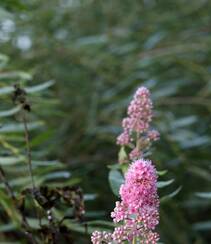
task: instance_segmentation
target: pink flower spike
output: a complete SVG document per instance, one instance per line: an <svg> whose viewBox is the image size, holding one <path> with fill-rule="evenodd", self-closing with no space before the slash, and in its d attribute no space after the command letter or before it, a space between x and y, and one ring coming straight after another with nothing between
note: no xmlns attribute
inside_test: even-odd
<svg viewBox="0 0 211 244"><path fill-rule="evenodd" d="M125 182L120 189L120 193L121 201L116 202L116 206L110 216L113 218L114 223L119 223L120 225L114 229L113 233L99 232L94 232L92 236L92 243L96 244L101 243L122 243L126 241L130 242L135 238L145 239L144 243L155 244L159 241L159 236L154 230L159 222L159 201L157 193L157 177L155 168L149 160L140 159L135 161L130 165L128 170L125 176Z"/></svg>
<svg viewBox="0 0 211 244"><path fill-rule="evenodd" d="M151 130L150 126L152 119L153 115L152 108L153 108L149 90L144 87L139 87L135 93L133 98L128 107L127 113L127 117L122 120L122 124L123 132L117 138L117 144L123 146L128 146L131 150L131 147L137 147L131 151L129 155L130 160L134 160L140 158L144 150L149 148L150 142L159 140L159 133L155 130Z"/></svg>

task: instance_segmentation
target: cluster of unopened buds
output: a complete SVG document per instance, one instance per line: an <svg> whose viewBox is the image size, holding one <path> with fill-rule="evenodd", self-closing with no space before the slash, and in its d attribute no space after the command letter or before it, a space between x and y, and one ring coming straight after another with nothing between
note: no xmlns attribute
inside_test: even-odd
<svg viewBox="0 0 211 244"><path fill-rule="evenodd" d="M154 231L159 222L159 200L157 192L157 177L156 170L151 161L143 159L142 151L153 141L159 140L159 133L155 130L150 130L150 123L152 119L152 103L150 98L150 94L147 88L141 86L136 93L128 108L128 117L123 120L122 124L123 128L123 132L117 139L117 143L123 147L127 146L133 150L129 153L128 162L131 162L127 171L125 174L125 181L121 186L119 191L120 201L116 202L116 206L111 214L113 221L116 225L112 233L95 231L92 235L91 240L93 244L101 244L105 243L109 244L118 243L131 243L152 244L156 244L159 239L158 233Z"/></svg>

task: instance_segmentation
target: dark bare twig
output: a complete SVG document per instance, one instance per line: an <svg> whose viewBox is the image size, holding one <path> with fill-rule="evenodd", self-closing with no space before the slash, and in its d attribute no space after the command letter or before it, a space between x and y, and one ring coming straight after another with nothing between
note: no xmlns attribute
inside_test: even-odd
<svg viewBox="0 0 211 244"><path fill-rule="evenodd" d="M39 219L40 227L38 231L41 235L42 243L56 244L60 242L61 238L63 241L64 237L63 234L69 232L66 226L61 225L65 219L75 219L83 223L84 209L84 203L83 194L80 188L76 187L67 187L51 189L47 187L37 187L34 180L32 162L32 157L30 143L30 137L27 118L27 113L31 111L31 106L27 99L27 95L25 90L20 87L17 83L14 87L15 89L13 96L14 103L21 106L20 116L24 127L26 154L27 161L29 174L31 178L32 187L25 189L21 192L22 200L20 207L17 207L21 213L23 220L23 227L25 231L25 234L28 234L32 244L36 244L36 240L32 234L32 230L35 235L37 232L28 225L27 220L24 214L26 196L28 195L33 198L34 204L35 202L34 209L35 213ZM63 202L69 206L73 208L73 216L69 217L64 217L60 222L53 216L52 209L56 205L57 200ZM39 207L44 211L48 220L48 225L41 225L42 216L40 216ZM87 227L85 224L85 232L87 232ZM7 191L11 190L9 187Z"/></svg>
<svg viewBox="0 0 211 244"><path fill-rule="evenodd" d="M33 200L35 204L35 212L37 216L39 221L39 225L41 226L41 217L39 211L39 209L36 209L36 204L35 197L36 187L33 174L32 163L31 149L30 144L29 130L28 129L26 116L24 108L23 109L23 120L25 136L25 140L27 153L27 157L29 172L31 179L32 186L33 192Z"/></svg>
<svg viewBox="0 0 211 244"><path fill-rule="evenodd" d="M29 173L31 178L33 190L35 190L35 184L33 176L32 165L32 161L30 143L29 132L27 124L26 113L31 111L31 107L27 100L27 95L26 91L22 88L21 88L19 84L15 84L14 87L15 90L14 91L12 97L13 102L16 104L21 106L21 111L23 126L24 124L25 139L27 154L28 165L29 169Z"/></svg>
<svg viewBox="0 0 211 244"><path fill-rule="evenodd" d="M25 112L24 110L23 112L23 122L24 126L25 138L27 153L27 158L28 162L29 172L31 179L33 190L35 190L35 183L33 175L32 164L31 150L30 145L29 133L27 123Z"/></svg>
<svg viewBox="0 0 211 244"><path fill-rule="evenodd" d="M41 217L39 213L39 210L36 209L36 203L34 199L35 198L35 194L36 188L33 173L32 164L32 160L30 144L30 140L28 127L27 123L26 112L30 112L31 111L31 107L27 100L26 94L27 96L27 94L25 90L21 88L19 84L15 84L14 87L15 89L12 98L15 104L21 105L21 112L22 120L24 127L25 139L26 147L27 161L28 165L29 173L31 180L33 192L33 198L35 205L35 211L37 216L39 220L39 224L41 225Z"/></svg>

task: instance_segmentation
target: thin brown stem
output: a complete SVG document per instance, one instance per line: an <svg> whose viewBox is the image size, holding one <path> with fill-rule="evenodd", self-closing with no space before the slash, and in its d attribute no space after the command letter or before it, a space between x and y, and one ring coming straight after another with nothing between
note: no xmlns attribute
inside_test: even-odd
<svg viewBox="0 0 211 244"><path fill-rule="evenodd" d="M24 110L23 113L23 122L24 126L25 138L27 153L27 158L28 162L29 172L31 179L31 181L32 185L34 191L35 189L35 183L33 175L32 164L31 150L30 145L29 132L28 128L27 123L25 112Z"/></svg>
<svg viewBox="0 0 211 244"><path fill-rule="evenodd" d="M31 149L30 144L29 130L28 129L26 115L24 110L23 112L23 120L25 136L25 140L27 152L27 156L29 172L31 179L32 187L33 191L33 195L35 194L36 188L36 187L33 174L32 163ZM39 210L40 209L36 209L36 203L35 199L33 199L35 206L35 214L37 215L39 222L40 227L41 225L41 216Z"/></svg>

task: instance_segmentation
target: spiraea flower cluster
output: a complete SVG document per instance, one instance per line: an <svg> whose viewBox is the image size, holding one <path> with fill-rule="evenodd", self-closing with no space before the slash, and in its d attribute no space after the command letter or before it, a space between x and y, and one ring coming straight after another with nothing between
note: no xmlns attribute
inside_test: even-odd
<svg viewBox="0 0 211 244"><path fill-rule="evenodd" d="M135 237L138 243L149 244L156 244L160 236L154 231L159 222L159 202L157 192L157 177L155 168L150 161L141 159L137 160L131 164L125 176L125 182L120 189L120 193L121 201L116 202L116 206L114 210L111 214L114 222L118 224L113 233L99 232L94 232L92 236L92 241L94 244L107 243L122 243L125 241L131 242Z"/></svg>
<svg viewBox="0 0 211 244"><path fill-rule="evenodd" d="M129 146L132 150L129 155L130 160L138 159L143 156L143 150L147 148L151 142L159 139L159 133L155 130L150 130L150 124L152 120L153 113L152 112L152 102L150 98L150 93L148 89L144 87L140 87L136 92L128 108L127 117L123 119L122 123L123 131L117 138L117 144L124 146Z"/></svg>
<svg viewBox="0 0 211 244"><path fill-rule="evenodd" d="M111 214L113 221L116 225L112 233L95 231L92 235L91 239L93 244L101 244L105 243L109 244L124 243L157 244L160 236L154 231L159 222L159 200L157 192L157 177L156 170L151 161L143 159L144 150L150 146L151 142L159 139L159 133L149 127L152 119L152 102L150 98L150 94L148 89L144 87L140 87L136 92L133 99L128 107L127 116L122 122L123 132L117 139L117 144L121 145L119 161L121 163L125 162L130 163L127 171L125 174L125 182L121 186L119 192L121 200L116 202L116 206ZM129 153L129 157L124 149L125 145L132 149Z"/></svg>

